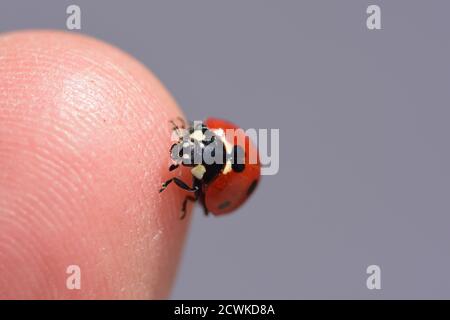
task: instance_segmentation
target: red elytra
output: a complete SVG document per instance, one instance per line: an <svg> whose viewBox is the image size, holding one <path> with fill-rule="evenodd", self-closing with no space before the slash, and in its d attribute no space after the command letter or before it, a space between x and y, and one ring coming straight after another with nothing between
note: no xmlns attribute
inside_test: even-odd
<svg viewBox="0 0 450 320"><path fill-rule="evenodd" d="M205 122L206 126L212 130L222 129L228 134L228 130L234 131L234 135L225 134L225 137L231 145L240 145L245 152L245 169L241 172L236 172L232 171L226 174L220 174L209 184L204 186L205 202L206 208L212 213L216 215L222 215L234 211L243 204L256 188L260 177L260 163L257 149L248 136L246 136L244 131L237 126L225 120L213 118L208 118ZM256 163L250 163L250 157L252 154L256 155Z"/></svg>

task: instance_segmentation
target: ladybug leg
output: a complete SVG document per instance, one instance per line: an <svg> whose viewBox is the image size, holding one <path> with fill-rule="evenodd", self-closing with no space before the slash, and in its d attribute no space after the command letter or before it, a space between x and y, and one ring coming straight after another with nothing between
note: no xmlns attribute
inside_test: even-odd
<svg viewBox="0 0 450 320"><path fill-rule="evenodd" d="M203 193L200 198L200 202L203 208L204 214L206 216L208 216L209 212L207 208L206 207L205 201L205 197Z"/></svg>
<svg viewBox="0 0 450 320"><path fill-rule="evenodd" d="M179 164L173 164L169 167L169 171L172 171L178 168L179 166Z"/></svg>
<svg viewBox="0 0 450 320"><path fill-rule="evenodd" d="M184 219L186 215L187 203L189 201L193 202L197 201L198 197L198 196L197 192L196 194L193 198L193 196L186 196L183 202L182 207L180 218L180 220Z"/></svg>
<svg viewBox="0 0 450 320"><path fill-rule="evenodd" d="M181 180L175 177L173 178L172 178L163 183L161 189L158 191L160 192L164 191L171 182L173 182L179 187L184 190L191 192L195 192L198 190L198 186L190 187L184 182Z"/></svg>

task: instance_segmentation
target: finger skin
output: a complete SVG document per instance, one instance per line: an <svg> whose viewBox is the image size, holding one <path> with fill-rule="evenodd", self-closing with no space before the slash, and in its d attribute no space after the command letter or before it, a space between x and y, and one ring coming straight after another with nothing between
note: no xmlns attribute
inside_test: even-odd
<svg viewBox="0 0 450 320"><path fill-rule="evenodd" d="M140 299L167 298L174 279L190 216L181 222L178 218L184 193L172 186L162 193L158 193L161 183L169 177L170 119L182 115L174 100L153 74L131 57L118 49L95 39L73 33L50 31L24 31L0 35L0 298L33 299ZM69 290L66 285L67 269L71 265L78 265L81 270L81 290Z"/></svg>

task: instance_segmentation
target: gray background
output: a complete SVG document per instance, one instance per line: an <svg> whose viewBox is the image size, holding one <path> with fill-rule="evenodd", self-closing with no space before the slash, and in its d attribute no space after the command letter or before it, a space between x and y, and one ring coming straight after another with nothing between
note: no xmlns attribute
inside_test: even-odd
<svg viewBox="0 0 450 320"><path fill-rule="evenodd" d="M450 65L449 22L450 3L446 1L271 1L251 0L193 1L15 1L0 3L0 31L28 28L65 28L65 6L73 3L82 6L82 31L114 44L138 58L157 74L173 94L190 118L199 119L212 115L230 119L245 127L280 128L280 170L278 175L265 177L251 201L235 214L225 218L204 218L197 209L172 298L450 298L449 211L450 207L449 96ZM369 4L380 4L382 11L382 31L370 31L365 28L366 9ZM380 265L382 272L382 291L366 289L366 267L371 264Z"/></svg>

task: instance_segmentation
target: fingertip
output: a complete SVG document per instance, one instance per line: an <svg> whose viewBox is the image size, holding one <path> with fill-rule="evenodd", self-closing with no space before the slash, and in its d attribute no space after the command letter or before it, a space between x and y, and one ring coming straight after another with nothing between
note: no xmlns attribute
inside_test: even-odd
<svg viewBox="0 0 450 320"><path fill-rule="evenodd" d="M164 298L168 296L176 271L190 216L180 222L179 215L184 192L170 187L163 193L158 192L161 183L168 178L169 153L171 129L169 120L183 115L177 104L157 78L140 63L118 49L102 42L85 36L53 31L27 31L0 36L0 146L0 173L0 192L4 195L0 204L0 247L3 255L0 265L0 296L19 298ZM66 285L68 265L79 265L83 275L82 290L69 290Z"/></svg>

